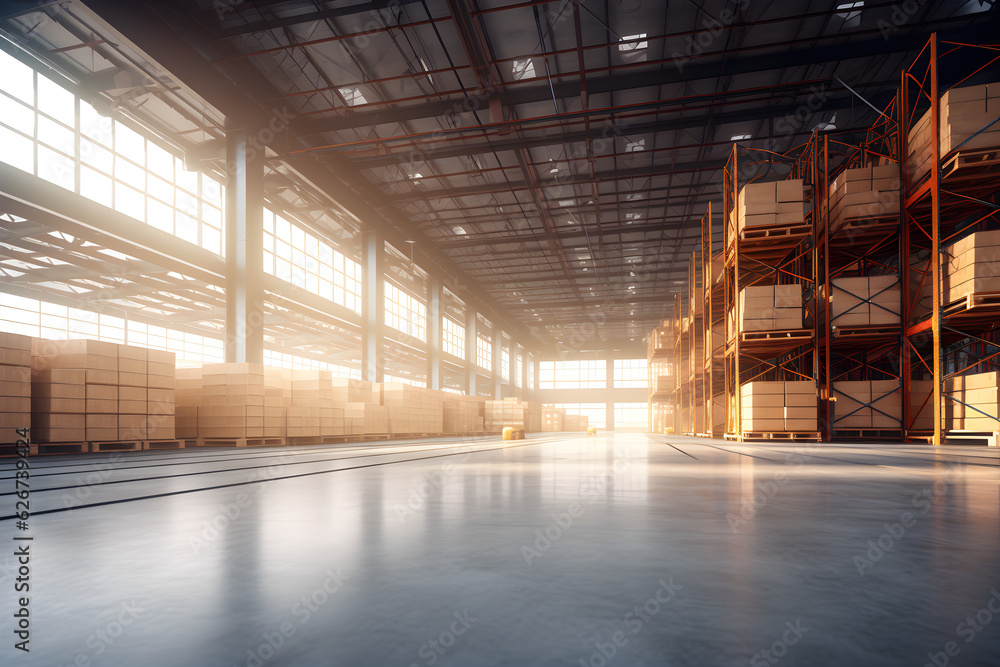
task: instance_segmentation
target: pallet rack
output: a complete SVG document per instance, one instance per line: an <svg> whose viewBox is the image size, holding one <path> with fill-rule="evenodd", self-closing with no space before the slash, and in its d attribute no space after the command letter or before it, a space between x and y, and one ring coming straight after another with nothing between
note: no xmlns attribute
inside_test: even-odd
<svg viewBox="0 0 1000 667"><path fill-rule="evenodd" d="M701 250L701 273L702 279L704 355L702 369L704 396L705 429L707 437L724 438L726 421L725 364L725 296L722 272L724 261L721 251L714 254L712 206L710 202L701 220L702 237Z"/></svg>
<svg viewBox="0 0 1000 667"><path fill-rule="evenodd" d="M983 72L991 71L990 78L997 82L998 45L974 45L942 40L934 33L909 68L902 72L897 104L902 175L902 257L907 268L902 277L904 300L904 350L901 358L904 393L912 398L904 403L905 436L908 440L925 438L940 446L948 438L981 438L995 443L1000 422L990 431L966 432L950 428L950 414L959 407L987 415L944 390L951 380L975 372L985 372L999 367L1000 343L996 324L1000 315L1000 301L996 293L974 294L949 304L942 293L943 248L975 231L997 228L1000 223L996 180L1000 175L1000 147L964 147L969 141L999 121L984 117L983 127L948 153L941 153L941 97L946 89L959 87ZM929 113L931 164L926 175L917 173L917 166L909 161L911 134L924 115ZM931 298L930 312L924 312L920 299L929 290Z"/></svg>
<svg viewBox="0 0 1000 667"><path fill-rule="evenodd" d="M652 331L647 340L647 362L649 393L648 404L651 432L664 434L674 432L674 417L675 411L674 398L676 387L676 377L673 370L674 356L672 322L664 320L661 325Z"/></svg>
<svg viewBox="0 0 1000 667"><path fill-rule="evenodd" d="M818 208L815 165L816 137L815 132L807 143L782 153L734 145L724 169L724 283L726 322L725 379L727 405L726 438L741 441L748 439L768 438L772 434L748 431L743 428L741 387L749 382L762 381L816 380L818 375L815 332L811 329L815 322L817 295L815 229L815 212ZM743 187L750 183L802 179L806 200L812 203L801 222L740 230L737 223L737 197ZM743 288L757 286L800 285L804 309L804 327L777 331L745 332L738 329L738 301ZM806 432L791 433L787 437L802 440L819 440L820 433L811 429Z"/></svg>
<svg viewBox="0 0 1000 667"><path fill-rule="evenodd" d="M687 409L690 415L687 429L684 435L699 436L707 435L706 429L704 365L702 361L704 357L705 339L703 308L704 298L702 287L702 271L697 251L693 251L689 259L688 274L688 298L687 333L688 369L686 398L688 402Z"/></svg>

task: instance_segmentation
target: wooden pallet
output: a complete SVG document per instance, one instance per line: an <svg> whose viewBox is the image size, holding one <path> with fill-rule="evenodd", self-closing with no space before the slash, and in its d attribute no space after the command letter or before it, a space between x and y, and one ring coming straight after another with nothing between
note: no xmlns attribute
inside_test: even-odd
<svg viewBox="0 0 1000 667"><path fill-rule="evenodd" d="M158 440L146 440L144 449L149 450L181 449L186 447L187 440L179 439L162 439Z"/></svg>
<svg viewBox="0 0 1000 667"><path fill-rule="evenodd" d="M820 433L816 432L759 432L743 431L742 436L743 440L761 440L794 441L816 441L820 440Z"/></svg>
<svg viewBox="0 0 1000 667"><path fill-rule="evenodd" d="M128 440L124 441L99 441L90 443L90 452L97 453L116 451L142 451L144 448L145 441L141 440Z"/></svg>
<svg viewBox="0 0 1000 667"><path fill-rule="evenodd" d="M945 433L943 437L945 444L953 444L948 442L953 440L964 441L962 444L971 444L974 442L981 442L987 446L994 447L998 446L1000 436L1000 432L952 430Z"/></svg>
<svg viewBox="0 0 1000 667"><path fill-rule="evenodd" d="M832 435L837 438L866 439L893 439L902 441L902 429L844 429L835 427L832 431Z"/></svg>
<svg viewBox="0 0 1000 667"><path fill-rule="evenodd" d="M766 226L761 226L745 227L739 233L741 241L768 240L789 240L796 237L805 237L811 233L811 225L800 223L799 224Z"/></svg>
<svg viewBox="0 0 1000 667"><path fill-rule="evenodd" d="M199 437L192 439L186 439L185 442L186 447L247 447L247 438L211 438Z"/></svg>
<svg viewBox="0 0 1000 667"><path fill-rule="evenodd" d="M949 304L944 307L943 311L945 315L951 315L966 311L970 311L975 309L994 308L1000 307L1000 293L971 293Z"/></svg>
<svg viewBox="0 0 1000 667"><path fill-rule="evenodd" d="M30 446L30 455L66 454L87 453L90 451L89 443L83 442L47 443L36 443L32 442Z"/></svg>
<svg viewBox="0 0 1000 667"><path fill-rule="evenodd" d="M959 150L949 157L945 158L942 168L942 179L951 179L968 170L977 170L994 168L1000 166L1000 146L982 149L966 150Z"/></svg>
<svg viewBox="0 0 1000 667"><path fill-rule="evenodd" d="M881 337L899 337L900 333L899 326L886 326L882 325L864 326L836 326L833 333L834 339L840 339L856 337L872 338Z"/></svg>

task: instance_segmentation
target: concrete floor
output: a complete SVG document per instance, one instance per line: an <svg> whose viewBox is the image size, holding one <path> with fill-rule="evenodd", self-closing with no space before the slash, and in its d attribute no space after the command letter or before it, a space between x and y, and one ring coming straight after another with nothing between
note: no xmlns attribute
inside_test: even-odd
<svg viewBox="0 0 1000 667"><path fill-rule="evenodd" d="M505 449L494 439L465 443L449 440L278 450L211 450L33 458L31 508L31 653L13 650L14 536L12 461L1 462L0 616L4 617L0 664L154 667L461 665L785 666L1000 665L1000 451L977 447L752 445L638 434L606 434L590 439L561 434L541 434Z"/></svg>

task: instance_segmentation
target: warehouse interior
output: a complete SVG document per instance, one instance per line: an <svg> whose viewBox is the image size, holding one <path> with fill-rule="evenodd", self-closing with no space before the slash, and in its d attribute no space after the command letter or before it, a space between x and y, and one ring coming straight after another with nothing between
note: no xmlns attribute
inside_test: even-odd
<svg viewBox="0 0 1000 667"><path fill-rule="evenodd" d="M1000 11L992 0L129 0L0 0L0 478L1 586L5 665L612 665L996 665L1000 654L1000 187Z"/></svg>

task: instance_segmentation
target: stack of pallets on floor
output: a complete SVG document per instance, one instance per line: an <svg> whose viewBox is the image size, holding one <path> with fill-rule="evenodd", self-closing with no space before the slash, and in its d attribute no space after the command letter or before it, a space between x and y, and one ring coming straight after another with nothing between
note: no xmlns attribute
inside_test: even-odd
<svg viewBox="0 0 1000 667"><path fill-rule="evenodd" d="M34 441L34 433L19 433L17 429L28 429L32 428L31 415L31 337L14 334L0 333L0 453L11 454L15 452L17 442L25 435L29 435L30 440Z"/></svg>
<svg viewBox="0 0 1000 667"><path fill-rule="evenodd" d="M381 386L381 403L388 411L388 426L390 434L396 436L413 435L411 436L441 435L444 431L444 402L442 392L432 391L402 383L386 383Z"/></svg>
<svg viewBox="0 0 1000 667"><path fill-rule="evenodd" d="M484 429L485 398L477 396L468 396L457 394L444 394L444 433L449 434L482 434Z"/></svg>

